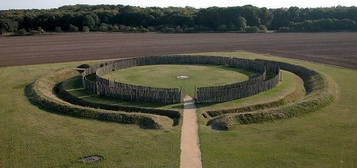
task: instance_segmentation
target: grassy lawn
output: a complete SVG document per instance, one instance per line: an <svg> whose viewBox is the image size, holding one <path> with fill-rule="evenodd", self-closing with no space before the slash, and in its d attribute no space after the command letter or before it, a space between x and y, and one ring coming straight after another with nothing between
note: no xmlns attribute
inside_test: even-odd
<svg viewBox="0 0 357 168"><path fill-rule="evenodd" d="M302 167L307 168L353 168L357 166L357 93L356 85L357 81L357 71L338 67L275 57L267 55L262 55L245 52L233 52L231 53L206 53L210 55L216 55L235 56L243 58L259 58L283 61L300 64L314 69L331 77L338 84L338 96L336 101L327 107L315 112L307 114L297 118L282 120L260 124L242 125L236 127L231 131L215 131L201 124L199 133L200 139L203 164L205 168L215 168L219 167L232 168L242 167L267 168L298 168Z"/></svg>
<svg viewBox="0 0 357 168"><path fill-rule="evenodd" d="M178 167L179 161L179 156L180 132L178 127L168 130L148 130L142 129L134 125L129 125L85 119L76 118L54 114L42 110L37 107L32 105L24 95L24 88L42 75L61 67L76 66L82 63L78 63L55 64L0 68L0 85L1 89L0 96L0 167L37 167L110 167L133 168L167 168ZM105 156L105 160L91 165L84 165L76 161L81 157L93 154L97 154Z"/></svg>
<svg viewBox="0 0 357 168"><path fill-rule="evenodd" d="M195 87L199 87L220 85L238 82L248 80L249 76L253 75L253 73L239 69L222 66L180 65L151 65L149 66L141 66L124 69L112 72L104 75L104 77L109 79L126 83L148 86L156 87L171 88L183 88L184 95L189 95L193 96L195 91ZM183 75L189 77L186 79L178 79L177 77Z"/></svg>

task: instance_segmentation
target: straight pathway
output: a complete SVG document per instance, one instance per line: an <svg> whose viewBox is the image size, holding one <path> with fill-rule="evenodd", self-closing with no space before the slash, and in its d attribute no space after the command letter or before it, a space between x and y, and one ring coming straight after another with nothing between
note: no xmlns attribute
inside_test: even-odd
<svg viewBox="0 0 357 168"><path fill-rule="evenodd" d="M198 128L196 112L196 108L194 104L194 99L193 101L192 97L186 96L184 99L184 103L183 120L181 132L181 145L180 168L202 168L201 158L201 154L199 144L198 132Z"/></svg>

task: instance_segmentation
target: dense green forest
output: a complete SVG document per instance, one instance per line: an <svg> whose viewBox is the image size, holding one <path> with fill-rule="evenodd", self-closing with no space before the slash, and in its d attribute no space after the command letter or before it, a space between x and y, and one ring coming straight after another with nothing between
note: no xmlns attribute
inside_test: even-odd
<svg viewBox="0 0 357 168"><path fill-rule="evenodd" d="M0 29L3 34L14 33L19 34L51 32L75 32L80 31L87 32L91 31L134 32L147 32L151 31L166 32L225 32L229 31L236 32L265 32L269 30L284 32L310 32L333 31L357 31L357 7L340 7L342 6L327 8L301 8L295 7L275 9L260 8L250 5L238 7L214 7L199 9L188 7L183 8L175 7L162 8L156 7L150 7L144 8L131 6L115 5L75 5L73 6L64 6L56 9L36 10L6 10L0 11Z"/></svg>

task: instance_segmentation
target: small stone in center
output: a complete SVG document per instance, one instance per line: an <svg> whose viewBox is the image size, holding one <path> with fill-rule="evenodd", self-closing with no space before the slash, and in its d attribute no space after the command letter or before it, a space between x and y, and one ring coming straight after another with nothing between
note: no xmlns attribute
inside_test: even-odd
<svg viewBox="0 0 357 168"><path fill-rule="evenodd" d="M176 79L186 79L190 77L185 75L181 75L176 77L178 78Z"/></svg>

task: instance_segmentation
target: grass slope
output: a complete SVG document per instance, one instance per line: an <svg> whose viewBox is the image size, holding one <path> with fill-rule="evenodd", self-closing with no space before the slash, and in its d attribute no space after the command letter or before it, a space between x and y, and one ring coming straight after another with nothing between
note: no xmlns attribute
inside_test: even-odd
<svg viewBox="0 0 357 168"><path fill-rule="evenodd" d="M244 58L259 58L276 60L299 64L312 68L331 77L338 84L338 97L336 101L327 107L312 113L307 114L300 117L286 120L280 120L261 124L239 125L230 131L214 131L207 127L201 125L199 134L204 168L210 168L222 167L231 168L244 167L267 168L276 168L295 167L314 168L318 167L325 168L334 167L352 168L357 166L357 124L357 104L355 103L357 99L357 91L355 88L357 81L357 71L331 66L275 57L266 55L261 55L245 52L234 52L232 53L207 53L213 55L237 56Z"/></svg>
<svg viewBox="0 0 357 168"><path fill-rule="evenodd" d="M42 110L37 107L32 105L24 95L24 88L36 79L52 70L64 67L80 65L77 63L42 65L0 68L0 86L2 89L0 95L0 167L84 167L84 165L76 161L81 157L93 154L99 154L105 157L104 161L90 165L86 165L86 167L108 167L137 168L158 167L165 168L178 167L179 161L179 128L177 127L166 131L160 130L149 130L141 129L134 125L128 125L85 119L76 118L50 113Z"/></svg>
<svg viewBox="0 0 357 168"><path fill-rule="evenodd" d="M256 95L244 98L216 104L208 105L201 105L199 111L213 110L234 108L246 106L257 104L261 104L269 102L277 101L287 96L296 90L301 93L296 97L293 99L298 99L302 97L305 93L304 89L303 88L303 81L296 75L292 73L286 71L282 71L283 80L279 82L277 86L270 90L260 93Z"/></svg>
<svg viewBox="0 0 357 168"><path fill-rule="evenodd" d="M207 65L203 66L199 65L150 65L148 66L139 66L116 71L109 73L104 75L104 77L109 79L126 83L148 86L156 87L171 88L183 88L184 94L187 94L193 96L195 91L195 87L199 87L220 85L238 82L241 81L248 80L249 76L253 75L253 73L238 69L221 66L215 66ZM177 76L180 76L183 75L190 77L187 79L177 79Z"/></svg>

